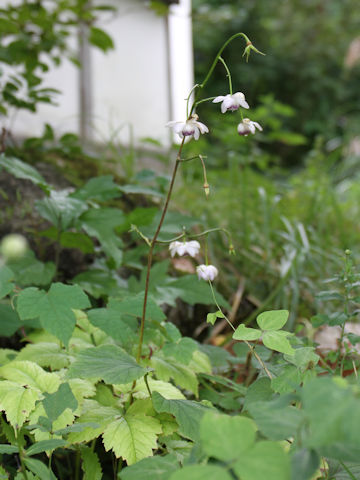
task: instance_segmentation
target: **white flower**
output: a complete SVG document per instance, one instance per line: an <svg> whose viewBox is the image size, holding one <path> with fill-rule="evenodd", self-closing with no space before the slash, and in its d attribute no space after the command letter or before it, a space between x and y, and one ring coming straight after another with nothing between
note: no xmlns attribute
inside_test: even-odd
<svg viewBox="0 0 360 480"><path fill-rule="evenodd" d="M218 274L218 271L216 267L212 265L207 265L201 264L203 265L199 265L196 269L197 273L199 279L202 279L206 281L213 281Z"/></svg>
<svg viewBox="0 0 360 480"><path fill-rule="evenodd" d="M208 127L204 124L198 121L198 115L194 114L185 122L173 121L168 122L165 126L172 128L176 134L177 134L182 138L188 136L193 136L198 141L200 134L209 133Z"/></svg>
<svg viewBox="0 0 360 480"><path fill-rule="evenodd" d="M175 241L171 243L170 242L169 249L172 257L174 257L176 253L180 256L182 256L187 253L188 254L192 257L194 257L198 254L200 249L200 245L198 241L193 241L185 242Z"/></svg>
<svg viewBox="0 0 360 480"><path fill-rule="evenodd" d="M259 123L252 121L248 118L244 118L242 122L240 123L239 124L237 128L239 135L247 136L250 133L255 134L256 130L256 127L259 131L263 130Z"/></svg>
<svg viewBox="0 0 360 480"><path fill-rule="evenodd" d="M220 96L216 97L213 101L213 103L217 103L222 102L221 108L221 112L224 113L228 110L235 111L236 109L237 111L240 106L246 109L249 109L249 106L245 99L245 95L241 92L237 92L233 94L229 94L225 96Z"/></svg>

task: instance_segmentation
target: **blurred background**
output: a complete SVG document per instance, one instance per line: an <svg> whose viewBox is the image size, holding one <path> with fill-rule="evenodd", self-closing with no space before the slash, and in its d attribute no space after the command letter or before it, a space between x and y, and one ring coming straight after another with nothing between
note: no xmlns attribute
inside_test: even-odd
<svg viewBox="0 0 360 480"><path fill-rule="evenodd" d="M234 33L244 31L265 57L252 52L248 64L242 55L245 44L241 38L232 42L223 55L231 71L234 90L243 92L250 106L249 117L263 126L263 132L244 138L237 134L236 127L241 119L239 112L220 114L219 104L202 103L197 111L201 121L208 125L211 133L186 145L184 156L205 155L210 192L208 200L204 194L201 162L189 162L182 169L173 205L197 229L220 226L230 230L238 256L229 258L226 238L209 236L210 261L221 269L219 289L227 298L241 297L240 316L249 322L263 309L290 308L292 329L297 322L305 324L320 307L326 312L327 304L315 295L324 288L324 281L342 271L344 249L351 249L356 262L359 254L360 183L360 101L360 8L358 0L227 0L135 1L89 2L82 0L19 2L1 7L0 18L3 33L0 50L1 78L2 148L33 164L48 162L63 170L70 181L78 184L86 173L98 174L109 170L128 184L156 189L162 195L168 180L167 173L174 158L169 131L163 127L168 120L185 120L185 98L194 82L201 83L220 46ZM202 94L205 98L228 94L228 83L223 66L219 63ZM156 198L131 200L137 204L149 206Z"/></svg>

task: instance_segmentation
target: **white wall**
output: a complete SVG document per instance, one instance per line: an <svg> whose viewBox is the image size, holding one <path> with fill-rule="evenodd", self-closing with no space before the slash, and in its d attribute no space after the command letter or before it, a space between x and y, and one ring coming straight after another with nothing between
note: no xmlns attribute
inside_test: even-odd
<svg viewBox="0 0 360 480"><path fill-rule="evenodd" d="M165 127L166 122L173 119L180 120L185 118L185 99L193 83L192 48L190 8L191 0L181 0L179 5L173 5L168 19L157 15L138 0L111 0L119 8L117 13L104 13L101 26L112 36L116 49L105 54L93 48L91 52L91 63L92 113L91 124L92 140L100 141L119 140L128 144L129 138L129 125L131 125L136 143L143 137L153 137L168 145L170 141L170 132ZM9 125L16 136L40 136L44 122L50 123L59 134L70 131L78 133L79 115L79 94L78 69L66 59L61 67L51 70L46 77L48 86L57 88L63 92L58 98L59 107L40 105L36 115L22 111L10 119ZM72 38L72 47L76 49L76 38ZM103 2L108 4L109 0Z"/></svg>

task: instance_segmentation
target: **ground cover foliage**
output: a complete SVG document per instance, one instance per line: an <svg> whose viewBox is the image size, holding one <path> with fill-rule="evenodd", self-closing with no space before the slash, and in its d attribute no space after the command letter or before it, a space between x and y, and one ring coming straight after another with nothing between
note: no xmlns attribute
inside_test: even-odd
<svg viewBox="0 0 360 480"><path fill-rule="evenodd" d="M212 127L218 142L206 146L203 139L183 145L182 179L176 188L175 208L168 211L157 240L153 244L171 179L146 169L137 173L126 158L127 178L120 180L83 153L78 139L72 135L57 141L50 126L46 126L43 139L27 139L21 148L3 141L0 163L1 173L16 181L17 199L2 215L3 226L15 213L25 220L31 214L35 222L16 232L25 234L30 249L20 237L5 238L1 245L0 288L0 479L102 479L192 480L213 479L265 480L360 479L358 351L359 336L349 327L357 320L360 280L356 265L357 229L345 213L350 210L356 216L358 194L351 156L346 157L341 170L336 168L339 153L332 157L319 139L306 154L306 166L287 180L279 168L269 175L269 152L264 144L282 138L296 145L304 141L303 133L283 126L295 111L268 95L251 115L261 123L271 110L276 112L272 130L254 138L234 136L234 114L226 114L221 133ZM74 176L61 187L45 176L29 157L34 150L44 160L75 157L99 172L86 179ZM317 348L316 329L328 326L337 328L338 341L328 352ZM208 257L218 268L217 280L206 278L206 269L195 275L195 260L208 268ZM185 231L188 239L198 239L205 248L192 259L189 243L182 238ZM20 209L23 184L37 192L29 204ZM155 262L150 263L150 284L145 267L148 252L153 246ZM198 121L190 115L179 130L197 127ZM213 161L220 151L227 157L225 168ZM81 264L71 270L64 262L68 256ZM187 247L190 258L171 258ZM207 166L205 178L198 179L203 172L199 160ZM187 330L184 325L191 316L193 322Z"/></svg>

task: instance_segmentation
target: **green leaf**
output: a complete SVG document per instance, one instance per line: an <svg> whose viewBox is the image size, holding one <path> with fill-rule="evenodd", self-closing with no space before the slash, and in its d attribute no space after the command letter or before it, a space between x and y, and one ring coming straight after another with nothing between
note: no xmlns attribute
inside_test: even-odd
<svg viewBox="0 0 360 480"><path fill-rule="evenodd" d="M177 279L171 280L168 285L177 290L177 297L180 297L184 301L192 305L198 304L213 305L214 301L211 291L207 282L198 280L195 275L186 275ZM214 288L215 295L218 303L221 307L230 308L230 306L224 297Z"/></svg>
<svg viewBox="0 0 360 480"><path fill-rule="evenodd" d="M35 362L42 367L49 367L53 370L58 370L68 366L71 358L66 352L59 344L55 343L51 343L39 342L41 343L30 344L32 343L27 344L19 353L16 360L29 360Z"/></svg>
<svg viewBox="0 0 360 480"><path fill-rule="evenodd" d="M320 463L320 458L316 451L304 448L303 448L294 452L291 458L291 480L311 480L319 467ZM345 476L346 480L350 477L346 477Z"/></svg>
<svg viewBox="0 0 360 480"><path fill-rule="evenodd" d="M0 304L0 337L9 337L13 335L19 328L22 324L17 314L10 305Z"/></svg>
<svg viewBox="0 0 360 480"><path fill-rule="evenodd" d="M244 403L244 410L247 410L253 403L261 401L266 401L270 399L274 394L274 393L271 387L271 382L269 378L265 377L260 377L253 382L247 390Z"/></svg>
<svg viewBox="0 0 360 480"><path fill-rule="evenodd" d="M72 286L59 283L54 283L47 293L36 288L31 287L24 290L19 294L17 305L17 310L22 320L27 320L39 317L42 325L46 330L54 335L67 345L75 326L75 316L72 309L80 309L90 307L90 303L85 293L76 285Z"/></svg>
<svg viewBox="0 0 360 480"><path fill-rule="evenodd" d="M212 313L208 313L207 316L206 322L211 324L214 325L218 317L219 318L224 318L224 314L220 311L219 311Z"/></svg>
<svg viewBox="0 0 360 480"><path fill-rule="evenodd" d="M161 381L148 377L148 384L151 392L159 392L164 398L169 399L185 399L185 398L181 391L169 382L165 382ZM144 379L141 379L136 382L136 386L132 389L132 385L129 385L127 391L132 390L134 398L148 398L149 395Z"/></svg>
<svg viewBox="0 0 360 480"><path fill-rule="evenodd" d="M169 480L228 480L232 480L232 476L228 473L226 469L219 466L213 465L188 465L172 474Z"/></svg>
<svg viewBox="0 0 360 480"><path fill-rule="evenodd" d="M51 470L42 462L36 459L30 458L24 458L24 462L26 467L32 472L39 477L40 480L57 480L55 476Z"/></svg>
<svg viewBox="0 0 360 480"><path fill-rule="evenodd" d="M294 355L285 355L285 358L288 362L293 364L302 371L308 370L306 369L311 368L316 366L320 358L315 352L315 347L302 347L295 349Z"/></svg>
<svg viewBox="0 0 360 480"><path fill-rule="evenodd" d="M114 48L114 44L112 38L104 31L96 27L91 26L90 28L89 37L89 42L93 45L106 52L109 50Z"/></svg>
<svg viewBox="0 0 360 480"><path fill-rule="evenodd" d="M188 365L192 359L193 353L197 350L198 346L196 341L190 338L186 337L182 337L178 342L174 343L166 343L162 350L165 357L171 357L181 363Z"/></svg>
<svg viewBox="0 0 360 480"><path fill-rule="evenodd" d="M302 376L300 370L291 365L286 365L283 369L279 375L271 380L271 386L275 392L282 393L286 393L293 392L301 384L302 380Z"/></svg>
<svg viewBox="0 0 360 480"><path fill-rule="evenodd" d="M56 391L60 383L60 379L58 375L59 374L47 372L34 362L26 361L19 361L17 358L16 360L0 367L0 375L7 379L15 382L26 387L31 387L40 391L41 392L52 392Z"/></svg>
<svg viewBox="0 0 360 480"><path fill-rule="evenodd" d="M270 349L283 353L290 355L294 355L295 351L291 346L289 342L286 337L292 334L288 332L284 331L265 331L263 334L262 339L265 346Z"/></svg>
<svg viewBox="0 0 360 480"><path fill-rule="evenodd" d="M279 330L285 325L287 321L290 313L286 310L272 310L274 311L269 311L261 313L257 318L257 322L259 326L262 330Z"/></svg>
<svg viewBox="0 0 360 480"><path fill-rule="evenodd" d="M63 446L67 443L65 440L61 439L51 439L42 441L35 443L28 448L25 455L30 456L35 455L42 452L55 450L55 449Z"/></svg>
<svg viewBox="0 0 360 480"><path fill-rule="evenodd" d="M162 395L154 391L152 397L154 409L159 413L165 412L174 415L179 425L179 433L185 437L195 441L199 441L199 432L200 422L203 416L210 408L198 402L187 400L167 400Z"/></svg>
<svg viewBox="0 0 360 480"><path fill-rule="evenodd" d="M19 450L17 446L6 444L0 444L0 454L10 454L17 453Z"/></svg>
<svg viewBox="0 0 360 480"><path fill-rule="evenodd" d="M15 428L21 427L28 417L31 412L35 407L35 403L40 397L39 391L31 388L26 388L21 386L16 383L4 380L0 382L0 410L5 411L8 422Z"/></svg>
<svg viewBox="0 0 360 480"><path fill-rule="evenodd" d="M0 158L0 165L9 173L20 179L30 180L35 184L40 186L44 190L47 192L50 191L50 187L45 180L38 171L28 164L14 157L8 157L1 153Z"/></svg>
<svg viewBox="0 0 360 480"><path fill-rule="evenodd" d="M275 401L269 401L265 402L257 402L248 406L248 411L254 419L260 430L269 440L284 440L290 437L295 437L299 427L304 418L303 412L293 406L283 405L277 405Z"/></svg>
<svg viewBox="0 0 360 480"><path fill-rule="evenodd" d="M117 457L122 457L130 465L142 459L153 455L153 450L157 448L157 437L162 431L160 422L153 417L149 417L143 414L126 414L125 416L117 419L107 426L103 435L103 442L106 451L112 449Z"/></svg>
<svg viewBox="0 0 360 480"><path fill-rule="evenodd" d="M155 369L156 375L159 379L165 381L169 381L171 377L177 385L191 391L197 395L198 393L198 382L195 374L193 370L185 365L179 364L179 362L170 358L166 358L161 355L161 352L152 356L150 361L150 365Z"/></svg>
<svg viewBox="0 0 360 480"><path fill-rule="evenodd" d="M14 273L9 268L4 265L0 267L0 298L2 298L9 294L13 289L15 284L11 281L14 279Z"/></svg>
<svg viewBox="0 0 360 480"><path fill-rule="evenodd" d="M116 267L120 267L122 260L122 252L120 249L122 242L113 229L124 222L124 214L121 210L113 208L100 208L89 210L82 215L80 219L82 227L88 235L92 236L98 239L106 255L110 257L114 260Z"/></svg>
<svg viewBox="0 0 360 480"><path fill-rule="evenodd" d="M235 460L240 456L255 443L255 439L257 428L254 422L248 418L239 416L229 416L210 411L205 413L200 424L200 437L202 446L206 454L211 457L221 460L225 462Z"/></svg>
<svg viewBox="0 0 360 480"><path fill-rule="evenodd" d="M36 209L42 217L49 221L57 228L61 230L65 230L73 225L75 220L85 211L89 208L88 207L85 202L69 197L67 189L62 191L51 191L50 197L47 197L41 200L36 200L35 205Z"/></svg>
<svg viewBox="0 0 360 480"><path fill-rule="evenodd" d="M243 480L290 480L290 460L288 456L280 445L272 442L262 441L257 444L237 461L233 464L233 468L237 475Z"/></svg>
<svg viewBox="0 0 360 480"><path fill-rule="evenodd" d="M44 263L36 259L34 254L32 251L28 251L25 256L17 260L11 264L11 267L14 272L16 283L22 286L45 286L49 284L54 276L55 272L55 264L52 262L48 262Z"/></svg>
<svg viewBox="0 0 360 480"><path fill-rule="evenodd" d="M53 422L68 408L74 411L78 407L78 403L68 383L62 383L59 387L57 391L51 394L44 393L44 397L45 397L42 403L48 419Z"/></svg>
<svg viewBox="0 0 360 480"><path fill-rule="evenodd" d="M128 345L130 341L134 340L136 334L135 330L130 328L128 324L121 319L121 315L116 309L108 308L102 308L100 309L93 309L87 312L88 318L91 324L102 330L110 336L115 340L119 342L124 346Z"/></svg>
<svg viewBox="0 0 360 480"><path fill-rule="evenodd" d="M88 270L77 275L72 279L71 283L78 284L81 288L87 292L92 296L97 299L105 295L105 297L117 294L119 286L116 279L112 276L111 272L99 269L92 268L91 270Z"/></svg>
<svg viewBox="0 0 360 480"><path fill-rule="evenodd" d="M84 473L83 480L100 480L103 478L102 469L99 461L98 456L90 447L84 446L80 446L80 450L82 462L82 469Z"/></svg>
<svg viewBox="0 0 360 480"><path fill-rule="evenodd" d="M178 468L178 460L174 454L169 454L164 456L156 456L143 459L131 466L126 468L121 471L121 480L168 480L170 475Z"/></svg>
<svg viewBox="0 0 360 480"><path fill-rule="evenodd" d="M83 186L78 189L73 193L69 196L85 201L89 200L102 201L106 201L116 197L120 196L119 186L114 183L112 175L108 175L104 176L99 176L91 179Z"/></svg>
<svg viewBox="0 0 360 480"><path fill-rule="evenodd" d="M144 376L147 370L137 364L134 358L127 354L124 350L117 346L113 345L104 345L80 351L75 361L71 366L69 370L69 374L70 378L78 377L83 378L92 378L101 379L108 383L125 384Z"/></svg>
<svg viewBox="0 0 360 480"><path fill-rule="evenodd" d="M63 232L60 236L60 243L63 248L73 249L77 249L81 251L86 254L94 252L94 245L92 240L86 235L82 233L78 232Z"/></svg>
<svg viewBox="0 0 360 480"><path fill-rule="evenodd" d="M240 340L253 341L259 339L263 333L259 330L245 327L245 325L244 324L240 324L236 329L232 337L236 340Z"/></svg>
<svg viewBox="0 0 360 480"><path fill-rule="evenodd" d="M129 296L119 300L115 298L110 299L109 303L109 307L115 311L119 314L124 314L136 317L141 319L142 315L144 296L144 292L141 292L136 295ZM146 319L158 321L160 322L166 319L166 316L162 310L155 302L150 295L148 298L146 313Z"/></svg>

